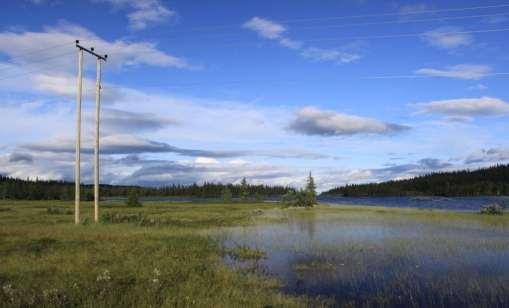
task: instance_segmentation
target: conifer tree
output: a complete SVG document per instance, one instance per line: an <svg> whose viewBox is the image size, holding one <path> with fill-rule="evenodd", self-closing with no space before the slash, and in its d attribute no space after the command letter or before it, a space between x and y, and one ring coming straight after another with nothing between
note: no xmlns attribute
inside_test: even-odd
<svg viewBox="0 0 509 308"><path fill-rule="evenodd" d="M312 176L311 172L310 172L308 177L307 180L305 191L307 198L307 200L308 206L312 206L316 204L316 185Z"/></svg>
<svg viewBox="0 0 509 308"><path fill-rule="evenodd" d="M249 197L249 191L247 181L245 177L244 177L241 182L240 193L240 197L243 202L247 201Z"/></svg>

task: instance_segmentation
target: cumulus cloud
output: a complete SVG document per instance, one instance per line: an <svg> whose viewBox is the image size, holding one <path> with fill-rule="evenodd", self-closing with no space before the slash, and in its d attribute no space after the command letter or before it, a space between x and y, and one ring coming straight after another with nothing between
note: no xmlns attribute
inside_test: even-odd
<svg viewBox="0 0 509 308"><path fill-rule="evenodd" d="M441 27L434 30L429 31L423 34L422 39L430 45L442 49L446 49L451 50L460 47L467 46L473 43L474 39L471 35L467 33L463 33L463 29L456 27Z"/></svg>
<svg viewBox="0 0 509 308"><path fill-rule="evenodd" d="M288 31L287 27L281 24L265 18L254 17L243 24L243 27L253 31L263 38L277 41L282 46L291 49L299 51L299 54L304 57L319 62L332 62L340 64L353 62L361 58L359 54L336 49L331 49L319 48L311 46L305 46L303 42L289 38L286 34Z"/></svg>
<svg viewBox="0 0 509 308"><path fill-rule="evenodd" d="M390 123L385 123L374 119L333 112L334 111L323 111L313 107L305 107L298 111L296 117L289 125L289 129L297 133L308 135L331 136L342 136L360 134L392 134L410 129L406 126Z"/></svg>
<svg viewBox="0 0 509 308"><path fill-rule="evenodd" d="M92 0L96 2L107 2L117 8L126 8L130 10L127 16L130 26L134 30L141 30L146 28L151 25L159 24L172 19L176 18L177 14L175 11L170 9L159 0Z"/></svg>
<svg viewBox="0 0 509 308"><path fill-rule="evenodd" d="M436 113L451 116L473 117L474 116L495 116L504 115L509 113L509 104L501 99L489 97L457 99L435 101L424 103L420 103L416 104L419 114L431 114Z"/></svg>
<svg viewBox="0 0 509 308"><path fill-rule="evenodd" d="M461 64L462 65L448 66L443 69L429 68L423 68L416 71L415 73L419 75L437 77L446 77L451 78L471 80L475 80L480 79L489 75L492 70L490 66L483 65Z"/></svg>

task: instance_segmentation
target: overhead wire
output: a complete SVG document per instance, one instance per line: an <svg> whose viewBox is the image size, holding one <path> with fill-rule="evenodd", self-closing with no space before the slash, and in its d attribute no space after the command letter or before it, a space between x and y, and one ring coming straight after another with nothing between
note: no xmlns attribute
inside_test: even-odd
<svg viewBox="0 0 509 308"><path fill-rule="evenodd" d="M486 9L507 8L509 7L509 3L505 4L484 6L479 6L456 8L451 8L428 10L418 10L406 12L396 12L373 14L355 15L337 16L313 18L290 19L282 20L275 19L270 21L284 24L289 23L296 23L310 21L324 21L337 20L352 19L372 17L404 16L411 15L454 12L469 11ZM168 33L190 32L209 31L216 31L220 29L236 28L242 26L242 23L235 23L237 24L218 25L214 25L195 27L184 29L177 29L169 30ZM160 34L154 34L152 35L145 35L145 37L158 37Z"/></svg>
<svg viewBox="0 0 509 308"><path fill-rule="evenodd" d="M15 56L9 56L9 60L17 59L19 58L23 58L29 55L45 51L68 45L71 45L70 41L65 43L57 44L45 47L46 48L36 49L32 49L27 52L23 53L19 53ZM72 42L73 44L75 43L73 42Z"/></svg>

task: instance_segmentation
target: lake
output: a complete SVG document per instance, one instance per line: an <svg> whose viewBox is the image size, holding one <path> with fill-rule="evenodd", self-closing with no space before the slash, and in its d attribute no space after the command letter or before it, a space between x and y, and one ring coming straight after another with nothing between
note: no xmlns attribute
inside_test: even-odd
<svg viewBox="0 0 509 308"><path fill-rule="evenodd" d="M356 205L379 206L406 208L440 209L463 211L478 211L481 206L497 202L509 204L509 196L494 196L472 197L351 197L329 196L321 196L317 199L322 203L325 203L333 205Z"/></svg>
<svg viewBox="0 0 509 308"><path fill-rule="evenodd" d="M352 207L343 209L282 210L271 212L269 221L252 226L227 228L222 236L223 245L228 248L244 246L264 253L264 257L256 260L238 260L227 255L224 260L233 267L253 269L260 274L273 276L283 281L281 291L285 293L315 297L319 296L331 299L334 305L373 305L437 307L480 306L500 307L509 305L509 223L505 217L487 217L475 214L412 210L370 209L356 210Z"/></svg>
<svg viewBox="0 0 509 308"><path fill-rule="evenodd" d="M478 211L482 205L490 204L496 202L500 202L509 204L509 196L494 196L472 197L351 197L329 196L318 196L318 202L335 206L342 205L382 206L388 207L407 208L436 209L441 209L459 211ZM188 197L144 197L139 199L143 202L185 203L220 202L220 199ZM266 200L266 202L276 202L281 198L273 197ZM114 201L124 201L126 198L107 198L107 200Z"/></svg>

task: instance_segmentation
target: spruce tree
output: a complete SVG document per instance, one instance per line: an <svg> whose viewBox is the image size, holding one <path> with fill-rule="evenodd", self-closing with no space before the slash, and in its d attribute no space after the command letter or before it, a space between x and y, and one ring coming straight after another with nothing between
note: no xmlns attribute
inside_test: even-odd
<svg viewBox="0 0 509 308"><path fill-rule="evenodd" d="M305 191L307 198L307 206L314 206L316 203L316 186L313 178L311 172L310 172L308 177L306 186Z"/></svg>
<svg viewBox="0 0 509 308"><path fill-rule="evenodd" d="M247 201L249 197L249 193L247 181L245 177L244 177L241 182L240 193L240 197L242 201Z"/></svg>

